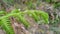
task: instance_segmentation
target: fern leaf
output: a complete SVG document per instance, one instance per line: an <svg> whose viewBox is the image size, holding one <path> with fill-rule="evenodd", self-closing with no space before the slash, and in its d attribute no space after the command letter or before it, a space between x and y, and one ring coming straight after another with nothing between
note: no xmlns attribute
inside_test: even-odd
<svg viewBox="0 0 60 34"><path fill-rule="evenodd" d="M45 23L49 23L49 18L48 13L44 12L45 11L40 11L39 13L41 18L42 17L44 19Z"/></svg>
<svg viewBox="0 0 60 34"><path fill-rule="evenodd" d="M6 13L4 11L0 11L0 17L4 15Z"/></svg>
<svg viewBox="0 0 60 34"><path fill-rule="evenodd" d="M10 12L12 13L19 13L21 11L19 9L15 9Z"/></svg>
<svg viewBox="0 0 60 34"><path fill-rule="evenodd" d="M27 14L33 18L36 22L39 21L39 17L38 16L35 12L35 10L29 10L28 9Z"/></svg>
<svg viewBox="0 0 60 34"><path fill-rule="evenodd" d="M6 32L6 34L14 34L14 31L12 27L9 19L8 18L4 18L3 20L2 18L0 23L2 27Z"/></svg>
<svg viewBox="0 0 60 34"><path fill-rule="evenodd" d="M18 14L17 16L17 20L18 20L22 23L23 23L26 28L28 28L30 25L28 21L27 23L27 19L26 21L23 15L22 17L22 14Z"/></svg>

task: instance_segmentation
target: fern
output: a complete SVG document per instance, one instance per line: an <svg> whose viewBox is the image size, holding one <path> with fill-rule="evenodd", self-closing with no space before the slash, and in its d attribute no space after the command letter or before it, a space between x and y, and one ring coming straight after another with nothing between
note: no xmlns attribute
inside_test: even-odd
<svg viewBox="0 0 60 34"><path fill-rule="evenodd" d="M23 23L26 28L30 26L30 24L25 20L24 15L23 17L21 13L17 15L17 20L18 20L22 23Z"/></svg>
<svg viewBox="0 0 60 34"><path fill-rule="evenodd" d="M6 32L6 34L14 34L14 31L12 27L9 19L7 18L3 18L5 19L1 19L0 24L2 27Z"/></svg>
<svg viewBox="0 0 60 34"><path fill-rule="evenodd" d="M48 14L43 11L41 11L40 13L39 11L40 17L42 17L46 24L49 23L49 19L48 21L49 17Z"/></svg>
<svg viewBox="0 0 60 34"><path fill-rule="evenodd" d="M40 20L40 17L42 17L46 24L47 22L47 25L49 21L48 20L49 17L47 13L43 11L35 10L27 10L23 12L21 12L17 9L12 10L9 14L4 15L0 17L0 26L2 26L2 27L6 32L8 34L14 34L14 32L10 22L9 17L13 16L14 17L19 21L27 28L31 25L29 23L24 17L25 13L26 14L30 15L31 13L31 16L36 22ZM0 14L4 14L4 12L0 12Z"/></svg>
<svg viewBox="0 0 60 34"><path fill-rule="evenodd" d="M45 22L47 25L49 22L49 18L48 13L44 12L45 11L35 10L27 10L28 14L31 14L35 21L39 21L40 18L38 17L42 17L42 18Z"/></svg>
<svg viewBox="0 0 60 34"><path fill-rule="evenodd" d="M35 12L34 10L28 10L27 12L30 16L31 14L31 16L36 22L39 21L39 17L38 16Z"/></svg>
<svg viewBox="0 0 60 34"><path fill-rule="evenodd" d="M6 14L5 11L0 11L0 17Z"/></svg>
<svg viewBox="0 0 60 34"><path fill-rule="evenodd" d="M4 14L4 11L0 11L0 14Z"/></svg>

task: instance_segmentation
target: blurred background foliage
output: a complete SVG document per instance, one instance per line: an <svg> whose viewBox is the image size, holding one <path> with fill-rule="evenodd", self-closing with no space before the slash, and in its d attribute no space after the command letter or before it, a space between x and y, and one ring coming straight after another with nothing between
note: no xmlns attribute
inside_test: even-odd
<svg viewBox="0 0 60 34"><path fill-rule="evenodd" d="M40 6L41 2L45 2L51 4L53 4L55 8L59 7L60 5L60 0L0 0L0 6L3 6L4 8L8 7L6 8L13 6L14 7L15 5L16 8L23 8L24 6L29 9L36 9L37 6ZM20 7L20 6L21 6L22 7Z"/></svg>

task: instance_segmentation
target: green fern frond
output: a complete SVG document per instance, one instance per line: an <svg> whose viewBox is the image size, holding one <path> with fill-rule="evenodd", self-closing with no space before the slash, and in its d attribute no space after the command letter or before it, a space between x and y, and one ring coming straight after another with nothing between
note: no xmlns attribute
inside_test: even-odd
<svg viewBox="0 0 60 34"><path fill-rule="evenodd" d="M23 23L26 28L28 28L30 25L28 21L24 18L25 17L21 15L23 14L18 14L17 16L17 20L18 20L22 23Z"/></svg>
<svg viewBox="0 0 60 34"><path fill-rule="evenodd" d="M30 10L26 12L37 22L38 20L39 22L39 17L38 16L35 12L34 10Z"/></svg>
<svg viewBox="0 0 60 34"><path fill-rule="evenodd" d="M2 27L6 32L6 34L14 34L14 31L12 27L9 19L8 18L4 18L3 20L2 18L0 23Z"/></svg>
<svg viewBox="0 0 60 34"><path fill-rule="evenodd" d="M5 11L0 11L0 17L6 14Z"/></svg>
<svg viewBox="0 0 60 34"><path fill-rule="evenodd" d="M14 32L10 22L9 17L13 16L14 17L19 21L27 28L30 26L29 22L25 19L24 15L26 14L31 15L31 16L36 22L40 20L40 17L42 17L42 18L45 22L47 25L49 22L49 18L48 13L44 12L45 11L33 10L27 10L23 12L21 12L17 9L13 9L15 10L12 10L12 12L0 17L0 24L4 30L5 30L7 34L14 34ZM5 12L0 12L0 14L1 14Z"/></svg>
<svg viewBox="0 0 60 34"><path fill-rule="evenodd" d="M19 13L21 11L18 9L14 9L10 12L13 13Z"/></svg>
<svg viewBox="0 0 60 34"><path fill-rule="evenodd" d="M48 13L44 12L45 11L40 11L39 13L41 18L42 17L47 25L49 22L49 18Z"/></svg>
<svg viewBox="0 0 60 34"><path fill-rule="evenodd" d="M35 10L27 10L26 13L30 14L34 19L35 21L39 21L40 18L38 17L42 17L42 18L45 22L47 25L49 22L49 18L48 13L44 12L45 11Z"/></svg>
<svg viewBox="0 0 60 34"><path fill-rule="evenodd" d="M4 11L0 11L0 14L4 14Z"/></svg>

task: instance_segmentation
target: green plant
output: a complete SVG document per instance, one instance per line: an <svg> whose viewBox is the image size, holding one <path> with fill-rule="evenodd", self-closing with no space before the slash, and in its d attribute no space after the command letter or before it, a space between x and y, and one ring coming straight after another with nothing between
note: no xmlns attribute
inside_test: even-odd
<svg viewBox="0 0 60 34"><path fill-rule="evenodd" d="M52 0L46 0L46 2L50 3Z"/></svg>
<svg viewBox="0 0 60 34"><path fill-rule="evenodd" d="M11 27L11 22L9 18L12 16L13 17L14 17L19 21L27 28L30 26L29 22L25 19L24 15L26 14L30 15L31 13L31 17L35 19L33 20L37 21L35 22L39 21L40 17L43 17L43 20L46 21L44 22L48 24L49 21L48 20L49 17L48 14L42 11L36 10L27 10L23 12L22 12L17 9L12 10L10 13L9 13L0 17L0 26L2 26L2 27L6 32L8 34L14 34L14 31L12 25ZM0 16L2 14L4 14L4 12L0 12Z"/></svg>
<svg viewBox="0 0 60 34"><path fill-rule="evenodd" d="M14 34L14 31L12 27L9 19L7 18L3 18L5 19L0 19L0 24L2 27L7 33L5 34Z"/></svg>
<svg viewBox="0 0 60 34"><path fill-rule="evenodd" d="M56 2L52 5L54 5L54 8L56 8L60 7L60 2Z"/></svg>

